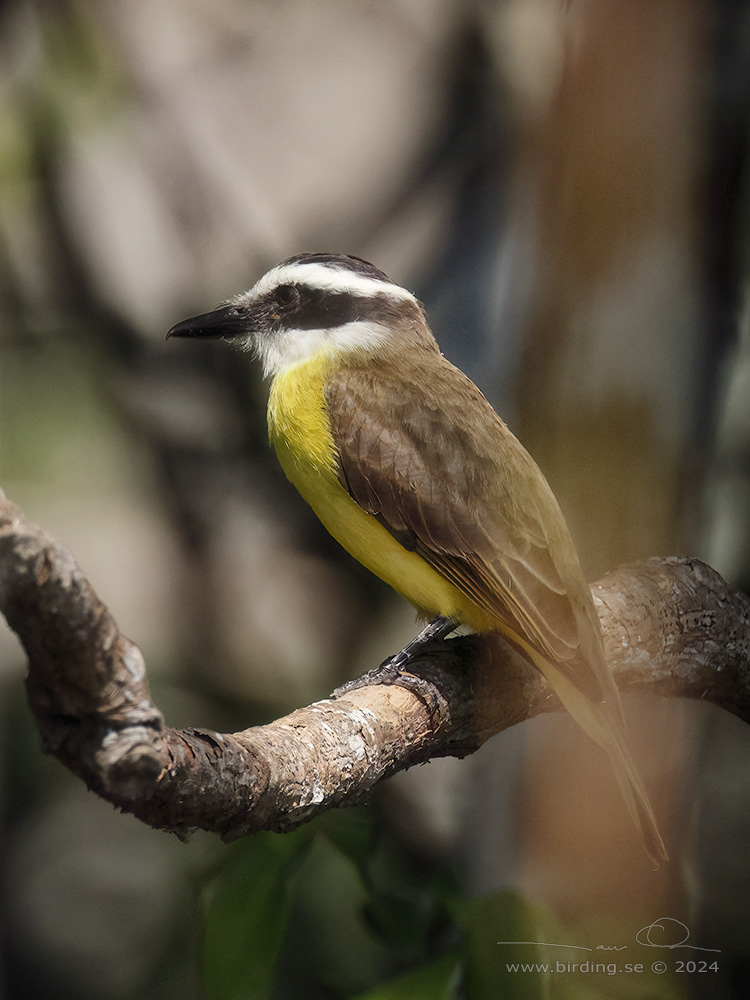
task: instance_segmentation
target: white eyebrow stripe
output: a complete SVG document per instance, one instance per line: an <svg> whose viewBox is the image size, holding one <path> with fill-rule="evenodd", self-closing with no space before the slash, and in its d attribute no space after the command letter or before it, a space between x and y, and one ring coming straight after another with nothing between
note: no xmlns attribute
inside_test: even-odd
<svg viewBox="0 0 750 1000"><path fill-rule="evenodd" d="M366 297L381 293L394 297L414 300L414 296L402 286L357 274L344 268L331 267L317 263L302 262L277 266L264 275L251 290L254 295L264 295L279 285L301 283L327 291L345 293Z"/></svg>

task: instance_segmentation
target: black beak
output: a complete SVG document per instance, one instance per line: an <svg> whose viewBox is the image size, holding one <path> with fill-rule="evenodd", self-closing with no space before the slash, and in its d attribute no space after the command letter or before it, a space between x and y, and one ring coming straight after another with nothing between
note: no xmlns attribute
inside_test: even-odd
<svg viewBox="0 0 750 1000"><path fill-rule="evenodd" d="M240 314L234 306L224 306L210 312L187 319L175 325L168 332L165 338L176 337L217 338L233 338L248 334L248 325L247 316Z"/></svg>

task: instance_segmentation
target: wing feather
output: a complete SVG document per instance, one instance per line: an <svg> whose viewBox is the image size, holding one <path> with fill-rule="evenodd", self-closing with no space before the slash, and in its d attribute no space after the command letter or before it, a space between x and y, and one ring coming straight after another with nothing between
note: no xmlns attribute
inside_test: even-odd
<svg viewBox="0 0 750 1000"><path fill-rule="evenodd" d="M590 600L563 516L542 474L473 383L438 354L418 358L419 370L405 357L381 365L375 379L365 368L344 368L330 375L325 386L326 404L338 457L340 481L359 505L374 515L405 548L416 551L504 629L513 631L543 657L564 666L579 658L593 631ZM580 678L580 662L570 679L590 690L590 678Z"/></svg>

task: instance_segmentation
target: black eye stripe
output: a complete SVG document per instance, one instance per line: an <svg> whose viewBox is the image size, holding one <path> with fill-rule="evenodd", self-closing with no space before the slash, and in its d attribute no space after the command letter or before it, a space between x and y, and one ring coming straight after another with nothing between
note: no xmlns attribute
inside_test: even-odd
<svg viewBox="0 0 750 1000"><path fill-rule="evenodd" d="M355 321L367 315L367 304L369 300L346 294L327 293L318 288L308 287L298 287L298 300L294 309L284 316L284 325L302 330L331 328Z"/></svg>
<svg viewBox="0 0 750 1000"><path fill-rule="evenodd" d="M422 316L417 303L402 299L396 300L385 293L366 296L327 290L314 285L284 284L267 293L266 300L275 325L280 328L301 330L332 329L353 322L370 322L380 324L386 324Z"/></svg>
<svg viewBox="0 0 750 1000"><path fill-rule="evenodd" d="M274 293L276 301L281 305L284 306L292 305L298 297L298 291L293 285L289 284L277 286Z"/></svg>

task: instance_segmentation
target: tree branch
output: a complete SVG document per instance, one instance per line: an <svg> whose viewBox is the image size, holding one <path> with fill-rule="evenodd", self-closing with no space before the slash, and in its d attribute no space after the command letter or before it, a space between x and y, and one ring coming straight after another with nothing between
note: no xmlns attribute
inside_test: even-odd
<svg viewBox="0 0 750 1000"><path fill-rule="evenodd" d="M120 630L68 552L30 522L0 493L0 608L25 648L29 661L27 693L46 749L101 796L150 825L184 836L197 827L233 839L258 830L290 830L329 808L358 801L379 782L401 770L436 756L464 756L476 750L493 734L560 705L541 675L500 637L464 637L437 643L411 670L417 680L407 686L369 682L367 675L323 700L263 726L232 734L167 727L150 698L142 653ZM697 559L667 558L621 567L593 586L609 661L620 689L708 700L750 722L750 600Z"/></svg>

